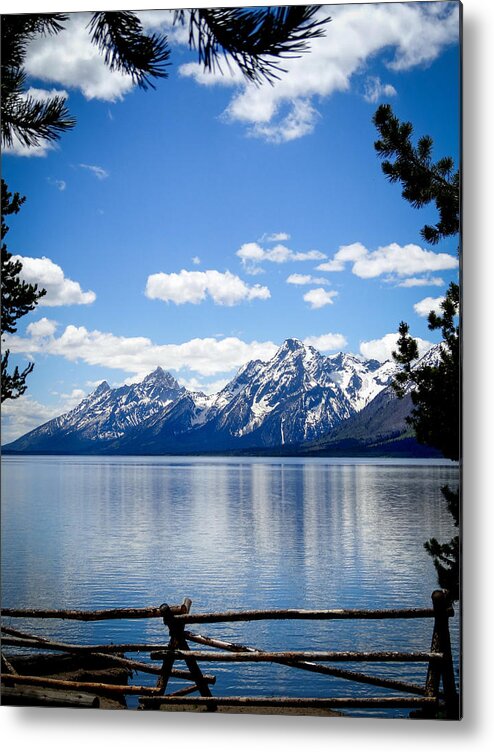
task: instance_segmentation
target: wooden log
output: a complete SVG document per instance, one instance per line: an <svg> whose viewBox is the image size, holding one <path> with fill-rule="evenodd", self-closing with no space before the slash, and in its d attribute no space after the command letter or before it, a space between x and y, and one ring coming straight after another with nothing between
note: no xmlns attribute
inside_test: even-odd
<svg viewBox="0 0 494 752"><path fill-rule="evenodd" d="M2 674L6 673L7 674L15 675L18 673L4 654L5 653L1 652L1 670Z"/></svg>
<svg viewBox="0 0 494 752"><path fill-rule="evenodd" d="M6 608L2 609L2 616L14 618L27 618L54 619L88 621L123 619L162 618L161 606L156 607L130 608L121 608L97 610L78 610L56 609L20 609ZM171 606L170 607L173 613L178 615L184 613L184 604Z"/></svg>
<svg viewBox="0 0 494 752"><path fill-rule="evenodd" d="M141 705L147 709L158 708L162 705L214 705L218 706L227 705L233 706L303 708L315 708L332 709L341 707L352 708L365 708L369 707L386 708L421 707L425 704L433 706L437 704L437 698L397 697L356 697L300 698L281 697L275 698L268 696L261 697L217 696L211 698L205 697L182 697L162 696L153 698L143 697L140 701Z"/></svg>
<svg viewBox="0 0 494 752"><path fill-rule="evenodd" d="M309 610L305 609L280 609L258 610L232 611L204 613L177 614L175 617L177 622L183 622L187 624L204 623L235 622L266 620L306 619L310 620L379 619L397 619L430 618L434 617L434 610L430 608L424 609L382 609L378 610L344 609ZM449 616L454 612L451 608Z"/></svg>
<svg viewBox="0 0 494 752"><path fill-rule="evenodd" d="M441 590L437 590L432 593L432 598L435 614L434 631L438 648L443 656L440 667L445 700L447 717L456 720L460 719L460 704L455 681L450 639L448 617L448 611L449 605L446 591Z"/></svg>
<svg viewBox="0 0 494 752"><path fill-rule="evenodd" d="M2 631L10 635L16 636L40 643L39 649L58 650L70 653L77 652L80 646L61 642L57 642L48 638L30 634L10 627L2 627ZM104 658L109 662L119 665L123 665L129 668L153 674L161 674L161 666L148 664L138 661L106 653L103 654L95 652L93 656ZM172 669L172 676L185 679L191 679L191 673L178 669ZM216 677L211 675L204 675L205 679L212 684L216 682Z"/></svg>
<svg viewBox="0 0 494 752"><path fill-rule="evenodd" d="M166 644L160 643L133 643L111 644L75 645L71 645L71 652L84 654L87 653L102 652L106 654L117 653L125 653L129 652L136 653L142 652L147 653L166 650ZM2 639L3 645L14 647L27 647L35 649L41 649L46 646L40 644L40 640L31 640L12 637L7 637Z"/></svg>
<svg viewBox="0 0 494 752"><path fill-rule="evenodd" d="M197 685L191 685L180 689L170 694L164 695L164 697L182 697L193 693L200 690Z"/></svg>
<svg viewBox="0 0 494 752"><path fill-rule="evenodd" d="M444 656L440 653L422 652L405 653L401 652L350 652L314 651L269 652L265 651L247 652L220 652L175 650L176 657L185 659L189 657L208 662L275 662L281 659L292 661L302 660L348 662L419 662L442 661ZM151 658L158 658L164 655L164 651L152 651Z"/></svg>
<svg viewBox="0 0 494 752"><path fill-rule="evenodd" d="M394 689L421 695L426 695L426 689L422 686L403 681L373 676L353 671L335 668L306 661L291 661L280 659L274 663L307 671L352 681L390 689ZM225 650L233 651L258 652L255 648L212 638L186 631L185 636L189 641ZM428 694L433 697L433 692Z"/></svg>
<svg viewBox="0 0 494 752"><path fill-rule="evenodd" d="M86 690L99 694L121 694L125 695L129 694L146 695L155 695L159 692L155 687L151 687L132 685L120 685L95 682L73 681L36 676L30 676L20 675L12 676L8 675L3 677L3 681L6 686L21 685L26 685L79 690Z"/></svg>
<svg viewBox="0 0 494 752"><path fill-rule="evenodd" d="M162 671L162 676L158 685L164 693L171 672L173 663L176 655L176 648L179 648L188 653L188 645L184 637L184 624L177 624L171 610L167 608L163 618L164 622L168 627L170 634L169 654L164 656ZM211 697L211 693L208 682L205 679L195 657L185 657L186 664L201 695ZM191 599L184 599L184 609L189 610L191 606Z"/></svg>
<svg viewBox="0 0 494 752"><path fill-rule="evenodd" d="M97 696L92 694L56 689L42 689L31 687L11 687L3 686L1 692L2 705L13 706L31 706L96 708L100 707L100 700Z"/></svg>

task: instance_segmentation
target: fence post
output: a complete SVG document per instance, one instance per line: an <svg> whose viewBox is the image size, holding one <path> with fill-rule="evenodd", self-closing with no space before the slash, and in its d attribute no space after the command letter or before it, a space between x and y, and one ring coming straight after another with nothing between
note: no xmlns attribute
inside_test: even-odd
<svg viewBox="0 0 494 752"><path fill-rule="evenodd" d="M460 716L459 705L459 698L456 687L451 647L449 628L449 612L450 604L447 591L437 590L432 593L432 602L435 615L434 630L434 635L436 639L437 650L443 654L443 659L440 664L446 711L446 718L454 720L459 720Z"/></svg>
<svg viewBox="0 0 494 752"><path fill-rule="evenodd" d="M175 620L173 613L167 604L162 604L160 608L163 618L164 624L168 627L170 635L170 640L168 648L169 653L165 658L163 662L162 673L158 685L164 694L168 681L175 658L175 650L179 649L188 651L189 647L184 635L185 627L185 622L179 623ZM195 685L194 690L198 689L202 696L208 697L212 696L208 683L203 674L195 658L186 656L185 661ZM189 598L185 598L182 607L182 613L188 614L192 603ZM216 710L216 706L210 706L208 710Z"/></svg>

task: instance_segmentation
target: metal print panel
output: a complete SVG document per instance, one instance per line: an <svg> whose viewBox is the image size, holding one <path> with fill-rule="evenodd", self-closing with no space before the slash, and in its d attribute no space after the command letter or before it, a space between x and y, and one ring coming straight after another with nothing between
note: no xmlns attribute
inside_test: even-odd
<svg viewBox="0 0 494 752"><path fill-rule="evenodd" d="M2 704L62 707L459 720L461 716L460 647L460 53L461 3L442 1L2 15Z"/></svg>

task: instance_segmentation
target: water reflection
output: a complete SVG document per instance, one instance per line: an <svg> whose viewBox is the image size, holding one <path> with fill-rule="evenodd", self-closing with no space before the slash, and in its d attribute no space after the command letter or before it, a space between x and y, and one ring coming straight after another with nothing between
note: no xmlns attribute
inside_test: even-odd
<svg viewBox="0 0 494 752"><path fill-rule="evenodd" d="M446 540L454 533L439 489L444 483L456 484L459 471L452 465L376 463L255 459L153 458L32 458L5 458L2 479L2 577L3 605L22 607L89 608L181 602L184 596L191 596L195 610L283 607L357 607L428 606L436 575L422 543L430 537ZM242 628L232 625L204 631L267 648L376 649L390 645L388 627L360 623L332 624L285 623L273 633L273 624L261 622ZM294 677L287 668L243 665L240 678L232 666L215 666L219 691L262 693L268 675L278 691L306 694L328 693L326 678L312 675ZM88 640L151 639L164 636L161 624L129 622L122 624L64 625L63 634ZM402 625L394 649L428 648L431 624L409 623ZM417 678L421 669L413 666L407 678ZM42 626L51 635L56 625ZM337 690L348 693L347 684Z"/></svg>

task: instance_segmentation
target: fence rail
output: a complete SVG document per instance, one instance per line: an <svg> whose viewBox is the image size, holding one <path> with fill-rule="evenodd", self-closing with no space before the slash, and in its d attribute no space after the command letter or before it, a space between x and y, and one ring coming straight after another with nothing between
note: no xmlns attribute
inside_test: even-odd
<svg viewBox="0 0 494 752"><path fill-rule="evenodd" d="M224 707L275 708L285 711L310 709L324 711L345 708L410 708L423 717L435 716L439 713L449 718L459 718L459 699L454 677L449 630L449 618L454 614L445 592L437 590L432 595L432 608L363 610L328 609L324 610L282 609L191 613L191 600L186 597L181 605L140 608L122 608L91 611L43 609L2 609L2 618L47 619L89 621L121 619L161 619L168 630L168 643L73 644L25 632L2 623L2 684L5 689L4 700L12 703L33 702L45 695L47 704L53 704L56 693L60 694L60 704L77 705L77 696L81 697L80 706L97 705L98 697L138 695L140 709L175 707L214 710ZM188 625L200 624L239 623L263 620L395 620L416 618L434 620L430 650L408 652L395 651L263 650L185 630ZM399 695L376 697L283 697L213 696L211 690L216 680L214 675L203 673L200 663L243 663L277 663L295 669L397 691ZM102 661L108 667L155 676L156 686L91 680L35 675L17 670L15 657L3 648L60 653L80 661L83 667L88 659ZM420 684L328 664L357 663L427 664L426 683ZM170 678L190 682L177 690L166 692ZM147 654L150 662L124 654ZM188 642L214 649L191 649ZM186 669L175 667L175 661L185 662Z"/></svg>

